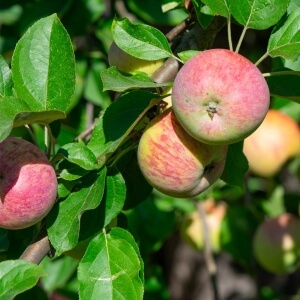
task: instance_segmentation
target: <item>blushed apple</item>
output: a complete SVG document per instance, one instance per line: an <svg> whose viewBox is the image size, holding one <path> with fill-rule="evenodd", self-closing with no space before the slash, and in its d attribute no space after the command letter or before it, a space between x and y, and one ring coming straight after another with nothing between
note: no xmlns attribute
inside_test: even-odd
<svg viewBox="0 0 300 300"><path fill-rule="evenodd" d="M138 162L141 170L147 181L155 188L166 195L185 198L196 196L206 189L220 177L223 171L226 159L228 146L217 146L207 145L200 142L191 137L182 127L175 116L171 107L150 122L140 140L138 150Z"/></svg>
<svg viewBox="0 0 300 300"><path fill-rule="evenodd" d="M226 49L210 49L199 53L186 62L179 71L174 81L172 92L172 101L175 114L186 131L196 139L204 143L216 145L235 143L242 140L251 134L262 122L269 108L270 98L268 86L263 76L258 68L246 58L239 54Z"/></svg>
<svg viewBox="0 0 300 300"><path fill-rule="evenodd" d="M270 177L275 175L289 159L300 153L300 128L296 121L289 116L277 110L270 109L267 114L263 122L256 131L244 140L244 146L243 150L249 162L249 169L255 174L264 177Z"/></svg>
<svg viewBox="0 0 300 300"><path fill-rule="evenodd" d="M38 147L27 141L19 138L9 137L0 143L0 227L8 229L20 229L28 227L39 222L42 218L46 216L54 204L57 193L57 180L55 172L47 157Z"/></svg>
<svg viewBox="0 0 300 300"><path fill-rule="evenodd" d="M253 241L254 253L257 260L263 268L272 273L277 274L282 274L294 271L300 265L300 222L299 218L289 213L284 213L282 215L263 221L257 229Z"/></svg>
<svg viewBox="0 0 300 300"><path fill-rule="evenodd" d="M133 56L127 53L118 47L114 41L109 49L108 54L108 61L110 66L114 66L120 71L131 74L135 74L139 72L143 72L149 75L149 76L153 74L157 69L163 65L164 61L163 59L153 61L140 59Z"/></svg>
<svg viewBox="0 0 300 300"><path fill-rule="evenodd" d="M211 248L216 253L220 252L221 246L221 230L222 222L226 213L226 205L221 202L217 203L216 201L210 199L203 202L203 207L205 214L208 230ZM203 221L198 211L194 211L184 217L183 221L180 227L180 233L183 240L193 248L196 250L201 251L204 249L205 240L204 235L204 230Z"/></svg>

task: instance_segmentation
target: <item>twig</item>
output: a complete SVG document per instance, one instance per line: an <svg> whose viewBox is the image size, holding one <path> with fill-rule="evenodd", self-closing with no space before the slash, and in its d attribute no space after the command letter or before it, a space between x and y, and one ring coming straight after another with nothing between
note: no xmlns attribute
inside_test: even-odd
<svg viewBox="0 0 300 300"><path fill-rule="evenodd" d="M217 284L217 268L215 260L213 255L211 243L210 238L210 234L205 212L202 206L202 202L196 202L196 204L197 210L200 216L202 223L204 242L204 259L207 267L214 296L214 300L219 300L219 294Z"/></svg>
<svg viewBox="0 0 300 300"><path fill-rule="evenodd" d="M50 243L47 234L45 226L45 224L43 224L39 232L33 242L29 245L27 247L24 251L20 257L20 259L26 260L34 263L39 264L42 260L51 250Z"/></svg>

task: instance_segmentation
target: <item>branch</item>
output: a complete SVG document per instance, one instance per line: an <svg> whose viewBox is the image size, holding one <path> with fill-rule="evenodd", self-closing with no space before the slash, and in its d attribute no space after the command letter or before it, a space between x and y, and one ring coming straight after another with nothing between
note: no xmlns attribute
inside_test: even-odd
<svg viewBox="0 0 300 300"><path fill-rule="evenodd" d="M20 257L20 259L21 259L32 262L38 264L42 261L43 258L51 252L51 248L47 233L45 226L45 224L42 224L42 225L39 232L33 242L29 245L27 247L24 251Z"/></svg>

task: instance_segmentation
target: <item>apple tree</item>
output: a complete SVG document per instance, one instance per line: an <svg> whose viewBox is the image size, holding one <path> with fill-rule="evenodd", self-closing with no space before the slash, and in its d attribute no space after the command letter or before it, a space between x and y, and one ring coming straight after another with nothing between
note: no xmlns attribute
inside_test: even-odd
<svg viewBox="0 0 300 300"><path fill-rule="evenodd" d="M291 283L288 290L271 283L282 277L287 285L299 278L300 256L300 127L300 80L299 49L300 3L296 0L251 1L217 0L130 0L4 1L0 5L0 290L0 299L194 299L191 286L198 282L183 283L196 276L186 274L181 286L182 294L174 286L174 273L179 264L174 258L180 245L186 245L203 258L211 299L226 299L218 266L218 260L226 255L252 284L251 297L257 299L277 299L299 295L299 286ZM44 176L51 166L52 178ZM26 219L20 226L18 218Z"/></svg>

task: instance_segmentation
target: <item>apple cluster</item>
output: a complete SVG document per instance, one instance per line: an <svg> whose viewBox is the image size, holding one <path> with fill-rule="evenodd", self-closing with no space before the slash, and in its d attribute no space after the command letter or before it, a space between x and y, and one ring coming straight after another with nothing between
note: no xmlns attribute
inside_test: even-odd
<svg viewBox="0 0 300 300"><path fill-rule="evenodd" d="M45 154L38 147L27 141L20 138L9 137L0 143L0 227L13 230L26 228L37 223L46 216L54 204L57 196L57 180L55 171Z"/></svg>
<svg viewBox="0 0 300 300"><path fill-rule="evenodd" d="M150 184L159 191L171 196L186 198L194 197L204 191L221 176L224 169L229 144L235 143L243 140L255 131L263 121L269 109L270 97L268 86L259 69L250 61L238 53L225 49L211 49L200 52L187 61L178 72L174 81L171 98L172 106L152 120L147 127L141 138L138 149L138 160L141 171Z"/></svg>

